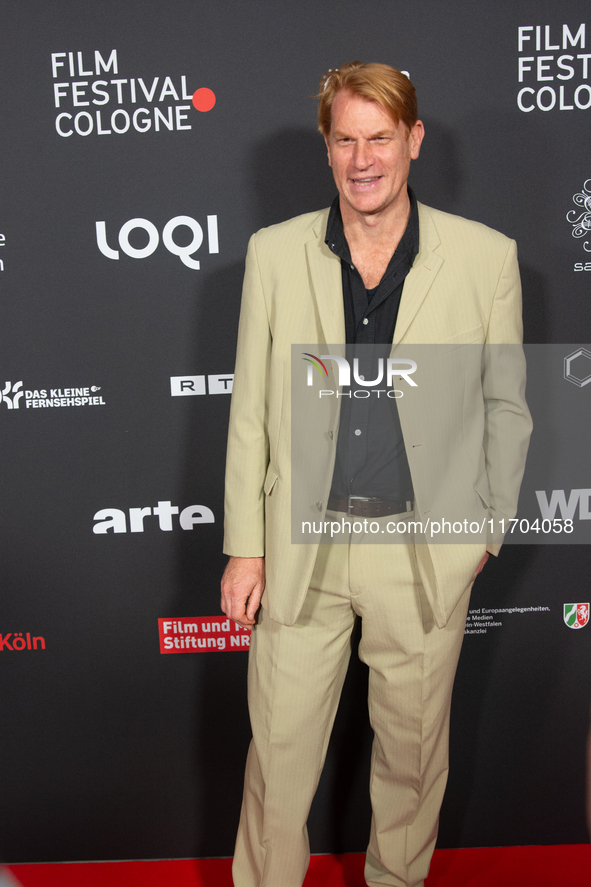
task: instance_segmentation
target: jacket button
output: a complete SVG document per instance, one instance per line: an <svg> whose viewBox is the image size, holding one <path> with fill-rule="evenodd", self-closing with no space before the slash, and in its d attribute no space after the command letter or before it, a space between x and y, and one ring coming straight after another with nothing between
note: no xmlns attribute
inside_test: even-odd
<svg viewBox="0 0 591 887"><path fill-rule="evenodd" d="M328 432L328 435L331 440L333 439L333 432L332 430Z"/></svg>
<svg viewBox="0 0 591 887"><path fill-rule="evenodd" d="M318 511L322 511L322 502L316 502L316 506L318 510Z"/></svg>

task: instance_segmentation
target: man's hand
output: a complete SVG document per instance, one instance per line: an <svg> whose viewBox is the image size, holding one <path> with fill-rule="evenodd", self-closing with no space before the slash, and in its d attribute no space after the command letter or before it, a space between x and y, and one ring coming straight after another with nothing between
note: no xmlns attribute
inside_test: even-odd
<svg viewBox="0 0 591 887"><path fill-rule="evenodd" d="M265 562L263 557L230 557L221 581L221 609L230 618L245 628L251 628L255 622L255 618L265 586Z"/></svg>
<svg viewBox="0 0 591 887"><path fill-rule="evenodd" d="M489 552L485 552L485 553L478 566L476 573L476 575L480 574L483 569L489 558Z"/></svg>

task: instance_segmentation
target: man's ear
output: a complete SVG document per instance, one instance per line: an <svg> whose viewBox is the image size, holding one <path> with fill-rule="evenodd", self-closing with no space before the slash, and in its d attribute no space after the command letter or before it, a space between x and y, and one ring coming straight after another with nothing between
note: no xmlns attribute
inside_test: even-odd
<svg viewBox="0 0 591 887"><path fill-rule="evenodd" d="M332 167L330 152L330 149L328 139L324 135L324 139L327 150L328 162L329 166Z"/></svg>
<svg viewBox="0 0 591 887"><path fill-rule="evenodd" d="M417 121L410 131L411 147L411 158L415 160L418 159L422 142L425 134L423 122L417 119Z"/></svg>

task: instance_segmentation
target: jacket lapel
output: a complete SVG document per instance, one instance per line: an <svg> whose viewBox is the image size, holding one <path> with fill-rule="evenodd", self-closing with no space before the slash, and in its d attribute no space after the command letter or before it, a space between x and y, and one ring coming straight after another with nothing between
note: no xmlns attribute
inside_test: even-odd
<svg viewBox="0 0 591 887"><path fill-rule="evenodd" d="M430 214L428 208L419 203L419 251L412 268L406 278L393 340L394 344L400 343L403 339L434 281L444 261L443 257L434 251L440 246L440 239Z"/></svg>
<svg viewBox="0 0 591 887"><path fill-rule="evenodd" d="M329 210L327 209L320 216L313 227L313 236L305 245L311 284L312 294L315 299L326 343L331 344L345 343L345 330L341 270L340 259L332 253L324 241Z"/></svg>
<svg viewBox="0 0 591 887"><path fill-rule="evenodd" d="M311 284L312 294L316 302L326 343L341 343L345 341L345 331L340 260L330 250L324 241L328 212L327 208L317 219L312 230L312 237L305 245ZM406 278L393 340L394 344L402 341L433 283L444 261L443 257L436 252L440 244L440 239L427 207L418 203L419 213L420 246L413 267Z"/></svg>

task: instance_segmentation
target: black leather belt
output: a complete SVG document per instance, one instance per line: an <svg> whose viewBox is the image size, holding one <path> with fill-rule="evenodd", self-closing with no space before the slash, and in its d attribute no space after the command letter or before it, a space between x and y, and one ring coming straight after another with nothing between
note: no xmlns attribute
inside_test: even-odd
<svg viewBox="0 0 591 887"><path fill-rule="evenodd" d="M343 512L351 516L368 517L373 518L409 512L413 510L413 502L409 500L404 502L374 498L369 498L354 496L347 497L343 496L330 496L328 503L328 510Z"/></svg>

